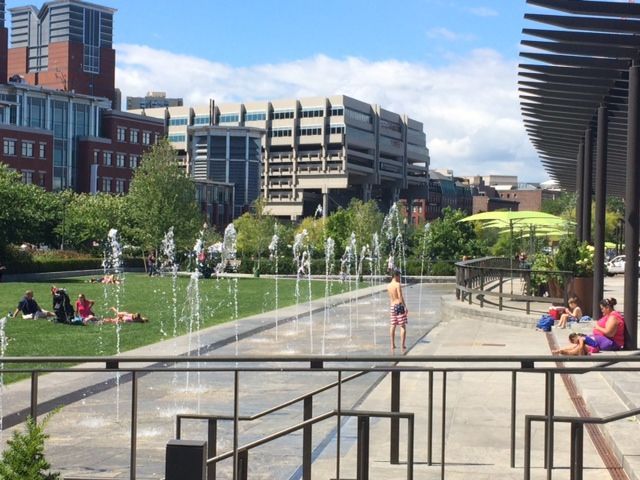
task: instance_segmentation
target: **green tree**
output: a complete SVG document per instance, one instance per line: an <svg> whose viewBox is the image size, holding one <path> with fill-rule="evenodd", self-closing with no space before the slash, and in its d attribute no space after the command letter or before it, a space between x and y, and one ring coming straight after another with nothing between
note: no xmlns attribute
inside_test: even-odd
<svg viewBox="0 0 640 480"><path fill-rule="evenodd" d="M6 246L11 243L18 243L27 242L36 244L41 243L53 244L55 238L52 233L55 225L60 221L62 215L59 203L54 195L37 186L22 183L20 175L12 171L4 164L0 164L0 254L5 251Z"/></svg>
<svg viewBox="0 0 640 480"><path fill-rule="evenodd" d="M443 210L443 217L433 222L428 230L426 240L426 252L431 261L452 262L460 260L464 256L477 257L485 254L487 249L485 244L478 240L476 233L473 226L470 222L459 222L466 216L464 212L460 210L454 210L448 207Z"/></svg>
<svg viewBox="0 0 640 480"><path fill-rule="evenodd" d="M366 244L371 245L373 234L381 232L384 216L380 211L375 201L371 200L367 202L354 198L351 201L347 210L349 215L349 222L351 232L355 233L359 248Z"/></svg>
<svg viewBox="0 0 640 480"><path fill-rule="evenodd" d="M7 441L7 448L3 451L0 461L0 479L5 480L56 480L61 478L59 473L50 472L51 464L45 459L44 448L44 443L48 436L44 432L44 428L51 415L49 415L39 424L29 416L27 419L25 432L15 431L11 439Z"/></svg>
<svg viewBox="0 0 640 480"><path fill-rule="evenodd" d="M58 195L62 197L60 201L63 205L64 219L54 228L59 237L64 239L65 247L81 250L92 250L94 241L100 242L106 239L109 230L114 228L123 234L126 229L126 199L122 196L100 193L94 195L69 193L65 192Z"/></svg>
<svg viewBox="0 0 640 480"><path fill-rule="evenodd" d="M264 210L264 203L262 199L257 199L252 206L252 211L244 214L233 221L237 234L237 248L239 253L244 256L253 257L257 260L257 267L260 268L261 259L269 254L268 248L274 234L274 227L275 221L273 217L266 214Z"/></svg>
<svg viewBox="0 0 640 480"><path fill-rule="evenodd" d="M164 138L144 155L140 167L135 171L127 201L127 207L131 215L133 228L130 233L138 245L148 249L157 249L169 228L173 226L176 244L179 248L187 248L192 245L203 220L197 204L195 187L192 181L186 177L182 168L176 161L176 152Z"/></svg>
<svg viewBox="0 0 640 480"><path fill-rule="evenodd" d="M305 217L300 223L295 230L295 234L301 233L303 230L307 230L308 238L307 240L311 248L312 256L317 258L323 256L325 247L324 243L326 234L325 227L326 218Z"/></svg>
<svg viewBox="0 0 640 480"><path fill-rule="evenodd" d="M541 211L565 218L568 220L575 220L576 198L576 193L563 192L558 198L543 200L541 207Z"/></svg>

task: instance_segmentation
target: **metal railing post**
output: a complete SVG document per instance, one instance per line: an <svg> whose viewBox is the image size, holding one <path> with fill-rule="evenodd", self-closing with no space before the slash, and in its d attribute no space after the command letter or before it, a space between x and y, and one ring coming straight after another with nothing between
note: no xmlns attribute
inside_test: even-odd
<svg viewBox="0 0 640 480"><path fill-rule="evenodd" d="M369 480L369 451L370 429L370 420L368 416L359 416L357 422L357 474L356 476L357 480Z"/></svg>
<svg viewBox="0 0 640 480"><path fill-rule="evenodd" d="M511 431L510 460L510 464L511 468L515 468L515 454L516 432L516 412L517 390L517 380L516 373L514 370L512 373L511 390Z"/></svg>
<svg viewBox="0 0 640 480"><path fill-rule="evenodd" d="M337 410L336 415L337 421L336 454L336 480L340 480L340 466L341 444L340 440L341 434L341 408L342 386L342 371L339 370L338 373L337 390Z"/></svg>
<svg viewBox="0 0 640 480"><path fill-rule="evenodd" d="M237 469L238 480L248 480L248 451L243 449L237 453L238 461L238 471Z"/></svg>
<svg viewBox="0 0 640 480"><path fill-rule="evenodd" d="M484 292L485 280L484 273L484 269L480 269L480 290ZM480 293L480 307L483 308L484 302L484 295Z"/></svg>
<svg viewBox="0 0 640 480"><path fill-rule="evenodd" d="M503 296L502 298L503 290L503 281L504 277L502 271L500 271L499 278L499 311L503 311Z"/></svg>
<svg viewBox="0 0 640 480"><path fill-rule="evenodd" d="M136 480L137 449L137 430L138 408L138 385L137 372L132 370L131 383L132 392L131 390L131 427L130 450L130 480Z"/></svg>
<svg viewBox="0 0 640 480"><path fill-rule="evenodd" d="M312 425L308 425L303 428L303 455L302 466L303 474L302 476L303 480L311 480L312 450ZM306 396L303 401L303 420L308 420L312 418L313 414L313 396Z"/></svg>
<svg viewBox="0 0 640 480"><path fill-rule="evenodd" d="M415 423L415 419L412 414L408 419L408 428L407 451L407 480L413 480L414 454L414 445Z"/></svg>
<svg viewBox="0 0 640 480"><path fill-rule="evenodd" d="M446 422L446 390L447 372L443 370L442 389L442 408L441 431L441 479L445 480L445 444Z"/></svg>
<svg viewBox="0 0 640 480"><path fill-rule="evenodd" d="M547 468L547 479L550 480L552 479L554 445L554 424L553 420L554 412L554 401L555 377L553 372L547 370L546 375L546 409L545 413L546 417L545 440L545 468Z"/></svg>
<svg viewBox="0 0 640 480"><path fill-rule="evenodd" d="M398 418L391 418L390 425L390 464L399 464L399 447L400 427ZM391 405L390 412L400 412L400 371L391 371Z"/></svg>
<svg viewBox="0 0 640 480"><path fill-rule="evenodd" d="M208 419L208 431L207 440L208 444L207 451L208 458L212 458L216 456L217 452L217 420L213 419ZM207 480L215 480L216 476L216 463L212 463L207 465Z"/></svg>
<svg viewBox="0 0 640 480"><path fill-rule="evenodd" d="M234 405L234 417L233 424L234 422L233 439L233 480L243 480L240 476L240 458L238 450L239 432L238 433L239 423L239 373L236 369L234 372L234 397L233 401Z"/></svg>
<svg viewBox="0 0 640 480"><path fill-rule="evenodd" d="M529 416L525 416L524 446L524 480L530 480L531 446L531 420Z"/></svg>
<svg viewBox="0 0 640 480"><path fill-rule="evenodd" d="M34 370L31 374L30 409L30 414L31 418L35 421L37 420L38 412L38 371Z"/></svg>
<svg viewBox="0 0 640 480"><path fill-rule="evenodd" d="M583 480L583 439L584 425L577 422L571 422L571 449L570 472L570 480Z"/></svg>
<svg viewBox="0 0 640 480"><path fill-rule="evenodd" d="M432 466L432 452L433 430L433 378L434 374L432 370L428 372L428 403L427 438L427 465Z"/></svg>

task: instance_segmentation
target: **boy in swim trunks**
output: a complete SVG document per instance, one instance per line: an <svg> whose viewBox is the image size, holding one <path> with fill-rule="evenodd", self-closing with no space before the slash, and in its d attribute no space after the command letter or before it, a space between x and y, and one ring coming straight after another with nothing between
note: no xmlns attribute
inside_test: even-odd
<svg viewBox="0 0 640 480"><path fill-rule="evenodd" d="M406 327L408 315L408 310L403 295L401 287L401 275L399 270L394 270L392 274L392 278L387 287L390 303L390 333L391 347L392 351L396 348L395 341L395 335L396 327L400 326L400 332L402 351L406 351Z"/></svg>

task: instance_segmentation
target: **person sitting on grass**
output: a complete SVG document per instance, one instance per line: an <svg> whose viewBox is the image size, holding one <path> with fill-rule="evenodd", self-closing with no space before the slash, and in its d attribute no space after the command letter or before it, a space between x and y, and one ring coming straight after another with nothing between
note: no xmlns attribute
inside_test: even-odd
<svg viewBox="0 0 640 480"><path fill-rule="evenodd" d="M85 324L98 321L98 319L93 312L92 308L95 302L86 298L86 296L82 293L80 293L76 302L75 308L77 316L82 319L82 323Z"/></svg>
<svg viewBox="0 0 640 480"><path fill-rule="evenodd" d="M581 319L583 314L581 309L578 305L578 297L574 296L568 299L568 308L565 308L564 311L560 317L557 327L562 329L566 328L567 322L577 322Z"/></svg>
<svg viewBox="0 0 640 480"><path fill-rule="evenodd" d="M125 311L118 311L114 306L109 308L115 313L115 317L111 318L105 318L101 321L104 323L116 324L123 323L147 323L149 320L145 317L144 317L139 313L132 313Z"/></svg>
<svg viewBox="0 0 640 480"><path fill-rule="evenodd" d="M574 332L569 335L569 339L570 345L559 349L553 350L552 353L556 354L572 356L577 356L588 355L593 352L596 352L598 347L598 342L593 337Z"/></svg>
<svg viewBox="0 0 640 480"><path fill-rule="evenodd" d="M108 274L103 277L99 278L93 278L88 281L88 283L93 283L112 284L120 284L121 282L116 276L112 274Z"/></svg>
<svg viewBox="0 0 640 480"><path fill-rule="evenodd" d="M48 311L42 309L33 297L33 290L27 290L24 296L19 302L17 307L13 313L12 317L15 318L20 311L23 319L38 319L56 317L55 313Z"/></svg>

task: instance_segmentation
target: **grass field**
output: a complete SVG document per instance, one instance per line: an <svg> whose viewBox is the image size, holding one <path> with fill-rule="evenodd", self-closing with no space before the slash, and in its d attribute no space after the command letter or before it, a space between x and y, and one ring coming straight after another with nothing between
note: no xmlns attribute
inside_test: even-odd
<svg viewBox="0 0 640 480"><path fill-rule="evenodd" d="M122 285L107 285L88 283L86 277L55 280L55 285L66 289L74 305L79 293L84 293L87 298L95 301L94 312L98 317L111 316L108 307L119 304L121 310L140 312L151 320L146 324L123 324L120 329L120 353L168 338L188 332L191 308L187 294L188 278L179 277L176 282L176 314L174 322L173 282L171 278L161 277L149 277L143 274L127 274ZM116 325L109 324L101 325L73 326L42 320L22 320L19 316L7 321L5 331L8 341L5 356L95 356L116 354ZM237 284L237 306L239 318L275 309L275 280L260 278L223 279L200 279L199 285L201 326L206 327L234 320L235 316L234 290ZM0 317L14 311L25 290L31 289L41 308L52 311L50 288L53 282L24 282L0 283ZM295 280L281 278L278 282L278 306L282 307L296 303ZM312 298L324 297L325 282L312 281ZM299 291L299 302L308 302L308 283L301 280ZM349 288L347 284L331 283L331 295Z"/></svg>

